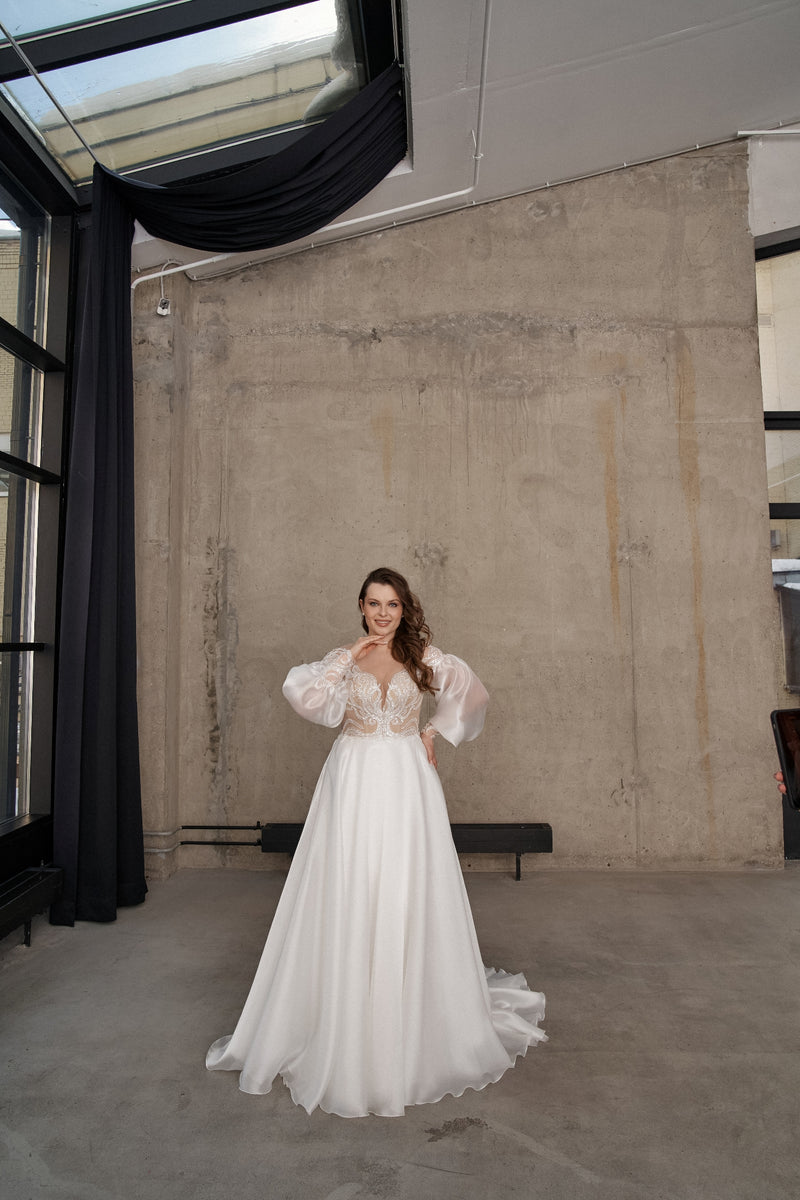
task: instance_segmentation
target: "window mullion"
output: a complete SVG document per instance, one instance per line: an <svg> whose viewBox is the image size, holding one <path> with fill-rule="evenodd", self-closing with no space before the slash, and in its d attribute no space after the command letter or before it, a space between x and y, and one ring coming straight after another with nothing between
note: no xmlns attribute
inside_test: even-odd
<svg viewBox="0 0 800 1200"><path fill-rule="evenodd" d="M40 71L52 70L189 34L226 25L232 22L307 3L312 0L279 0L257 4L240 0L230 0L223 6L216 0L191 0L193 2L155 6L150 9L141 9L58 30L18 37L19 44L35 68ZM29 73L12 46L1 46L0 51L0 83L24 77Z"/></svg>

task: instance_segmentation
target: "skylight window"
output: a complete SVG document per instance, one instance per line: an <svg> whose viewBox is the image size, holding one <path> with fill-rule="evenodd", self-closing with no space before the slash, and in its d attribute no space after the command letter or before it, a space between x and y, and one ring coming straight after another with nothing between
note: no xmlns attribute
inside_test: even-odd
<svg viewBox="0 0 800 1200"><path fill-rule="evenodd" d="M94 158L109 168L151 179L187 177L268 154L277 135L298 136L307 125L324 119L360 90L392 58L384 50L378 56L365 54L363 0L303 0L296 4L229 5L227 17L205 0L138 5L128 0L46 0L35 6L36 20L26 22L27 8L17 1L2 23L36 70L23 69L13 44L0 45L0 93L37 135L75 184L90 181ZM391 24L391 0L368 0L370 10L382 9ZM167 37L165 21L174 27L179 11L188 24ZM95 23L75 29L74 21L90 20ZM113 46L111 35L118 28L121 40ZM242 19L230 20L230 9L237 9ZM58 62L58 48L64 44L64 58ZM172 164L172 173L157 172ZM216 10L212 28L208 13ZM257 6L259 15L245 15Z"/></svg>

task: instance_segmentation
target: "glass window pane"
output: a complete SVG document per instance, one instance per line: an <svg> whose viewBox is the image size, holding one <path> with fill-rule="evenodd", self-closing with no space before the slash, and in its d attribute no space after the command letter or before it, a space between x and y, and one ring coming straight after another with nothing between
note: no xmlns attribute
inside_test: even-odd
<svg viewBox="0 0 800 1200"><path fill-rule="evenodd" d="M770 503L800 503L800 430L766 430L765 435L768 478L768 494Z"/></svg>
<svg viewBox="0 0 800 1200"><path fill-rule="evenodd" d="M2 628L0 632L0 642L25 642L33 640L36 530L38 506L38 484L0 469L0 565Z"/></svg>
<svg viewBox="0 0 800 1200"><path fill-rule="evenodd" d="M773 575L773 583L796 583L800 589L800 520L770 518L770 535Z"/></svg>
<svg viewBox="0 0 800 1200"><path fill-rule="evenodd" d="M101 19L105 16L143 8L154 8L159 0L102 0L47 0L38 0L32 5L29 0L5 0L3 23L14 38L31 34L67 28L72 25L90 23ZM173 0L162 0L164 4Z"/></svg>
<svg viewBox="0 0 800 1200"><path fill-rule="evenodd" d="M800 519L775 520L770 521L773 585L777 593L780 607L784 652L784 684L790 692L800 692Z"/></svg>
<svg viewBox="0 0 800 1200"><path fill-rule="evenodd" d="M94 160L79 138L57 112L46 92L35 78L27 77L19 80L13 85L0 84L0 92L40 141L45 149L58 161L66 173L77 183L88 182L92 176ZM48 124L42 125L40 121L53 117L55 134Z"/></svg>
<svg viewBox="0 0 800 1200"><path fill-rule="evenodd" d="M23 193L13 188L0 174L0 315L32 339L43 345L45 336L44 319L44 293L49 243L49 218Z"/></svg>
<svg viewBox="0 0 800 1200"><path fill-rule="evenodd" d="M30 811L30 792L29 781L31 738L32 684L34 656L31 652L0 653L0 820L25 815Z"/></svg>
<svg viewBox="0 0 800 1200"><path fill-rule="evenodd" d="M14 458L41 466L42 460L57 465L61 459L61 406L65 372L39 373L8 350L9 344L19 350L19 339L6 328L5 336L0 331L0 446L10 464L0 464L0 641L6 644L41 642L52 648L56 639L57 549L61 502L61 488L25 480L14 468ZM47 304L48 297L68 296L73 232L68 221L53 221L24 186L0 167L0 317L42 346L64 346L67 303ZM52 799L51 779L54 653L13 649L0 651L0 817L49 812ZM48 853L46 822L34 828L21 866L35 862ZM47 320L58 323L46 329Z"/></svg>
<svg viewBox="0 0 800 1200"><path fill-rule="evenodd" d="M186 154L253 140L265 134L323 118L363 87L365 72L355 50L346 5L330 0L313 0L312 3L44 73L43 78L101 162L115 170L128 170ZM25 78L2 85L27 120L36 126L48 147L77 182L91 176L89 157L35 79Z"/></svg>
<svg viewBox="0 0 800 1200"><path fill-rule="evenodd" d="M4 350L0 350L0 450L37 465L40 463L42 394L43 381L42 374Z"/></svg>
<svg viewBox="0 0 800 1200"><path fill-rule="evenodd" d="M758 261L756 267L758 319L763 401L765 411L800 410L800 301L800 251Z"/></svg>

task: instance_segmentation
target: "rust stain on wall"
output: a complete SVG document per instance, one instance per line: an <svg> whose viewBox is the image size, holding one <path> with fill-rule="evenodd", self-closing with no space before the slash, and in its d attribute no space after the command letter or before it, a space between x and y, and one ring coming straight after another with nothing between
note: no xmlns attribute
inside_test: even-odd
<svg viewBox="0 0 800 1200"><path fill-rule="evenodd" d="M620 635L621 627L618 547L620 539L620 507L618 487L618 469L616 453L616 426L615 401L610 398L601 402L597 410L596 419L599 443L604 457L604 485L612 616L616 633Z"/></svg>
<svg viewBox="0 0 800 1200"><path fill-rule="evenodd" d="M678 329L670 337L672 356L675 364L678 443L681 484L689 520L692 566L692 597L694 632L697 649L697 674L695 692L695 712L706 800L709 835L709 858L718 857L716 818L710 757L710 727L707 682L701 548L698 516L701 498L698 432L696 421L696 380L691 348L684 332Z"/></svg>
<svg viewBox="0 0 800 1200"><path fill-rule="evenodd" d="M382 443L382 462L385 494L387 498L391 495L391 480L394 445L394 416L392 408L387 405L378 413L373 414L371 421L371 427L374 434Z"/></svg>

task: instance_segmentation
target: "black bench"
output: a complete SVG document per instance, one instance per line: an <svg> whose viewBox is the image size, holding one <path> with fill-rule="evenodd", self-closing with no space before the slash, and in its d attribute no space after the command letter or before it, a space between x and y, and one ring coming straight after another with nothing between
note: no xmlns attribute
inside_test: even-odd
<svg viewBox="0 0 800 1200"><path fill-rule="evenodd" d="M10 878L0 886L0 939L18 927L24 924L24 945L31 946L31 928L33 916L47 908L60 894L63 884L63 871L61 867L43 866L28 868Z"/></svg>
<svg viewBox="0 0 800 1200"><path fill-rule="evenodd" d="M457 852L470 854L483 853L513 853L516 857L516 879L521 880L521 856L525 853L553 853L552 827L546 823L457 823L450 826ZM294 853L303 829L303 823L275 823L266 823L261 828L261 848L263 852Z"/></svg>

